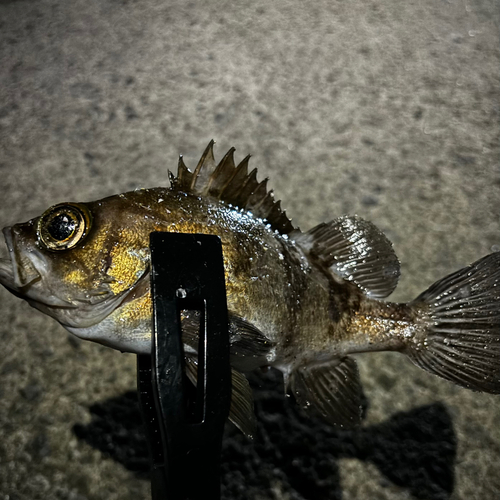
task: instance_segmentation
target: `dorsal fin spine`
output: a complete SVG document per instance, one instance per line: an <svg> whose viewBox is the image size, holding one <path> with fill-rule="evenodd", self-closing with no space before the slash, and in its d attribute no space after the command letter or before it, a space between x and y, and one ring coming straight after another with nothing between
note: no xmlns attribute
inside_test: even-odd
<svg viewBox="0 0 500 500"><path fill-rule="evenodd" d="M207 146L199 161L197 166L194 172L190 188L194 192L196 185L200 179L200 177L205 170L208 174L210 169L206 167L210 163L215 164L213 152L213 146L215 141L212 139Z"/></svg>
<svg viewBox="0 0 500 500"><path fill-rule="evenodd" d="M247 166L250 158L250 154L235 167L234 156L235 155L231 155L231 162L232 170L230 175L227 180L221 188L220 199L224 198L225 194L226 194L226 190L231 184L238 173L241 165L241 170L242 170L247 170ZM234 147L233 150L234 153ZM246 169L245 168L246 165Z"/></svg>
<svg viewBox="0 0 500 500"><path fill-rule="evenodd" d="M259 183L253 194L249 198L247 203L247 207L251 210L258 210L262 205L266 197L267 191L267 187L268 177Z"/></svg>
<svg viewBox="0 0 500 500"><path fill-rule="evenodd" d="M207 193L215 196L219 199L221 199L224 189L234 176L236 167L235 168L234 155L235 148L233 146L226 154L220 162L210 177L206 191Z"/></svg>
<svg viewBox="0 0 500 500"><path fill-rule="evenodd" d="M186 190L190 189L193 174L190 172L184 163L182 154L179 157L178 165L177 184L179 189Z"/></svg>
<svg viewBox="0 0 500 500"><path fill-rule="evenodd" d="M282 210L280 202L275 201L272 191L267 191L268 178L259 183L257 179L257 168L248 173L248 166L250 155L246 156L236 167L234 160L234 148L230 149L217 166L215 162L213 152L214 141L211 140L200 159L193 173L189 172L181 156L179 162L177 178L171 179L172 190L180 190L200 196L209 196L222 201L242 210L251 210L253 215L264 220L270 224L271 228L278 231L282 234L288 234L294 230L290 220Z"/></svg>
<svg viewBox="0 0 500 500"><path fill-rule="evenodd" d="M254 192L255 188L257 185L257 169L253 169L250 173L247 178L244 182L237 194L237 203L243 208L247 208L247 203L249 198Z"/></svg>
<svg viewBox="0 0 500 500"><path fill-rule="evenodd" d="M222 199L227 199L230 203L234 203L234 200L241 187L242 183L248 174L248 165L250 157L248 154L238 165L235 170L234 174L224 189L221 194Z"/></svg>

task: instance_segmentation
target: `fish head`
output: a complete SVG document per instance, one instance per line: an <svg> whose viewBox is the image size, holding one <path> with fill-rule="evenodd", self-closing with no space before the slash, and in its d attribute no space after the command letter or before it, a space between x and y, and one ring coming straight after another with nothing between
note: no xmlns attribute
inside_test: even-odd
<svg viewBox="0 0 500 500"><path fill-rule="evenodd" d="M95 341L124 351L137 352L149 352L151 336L151 306L149 280L150 257L149 252L149 233L156 229L153 217L144 216L144 208L120 195L92 203L62 203L49 208L41 216L23 223L4 228L3 232L8 250L8 258L0 260L0 283L15 295L24 299L32 306L55 319L68 330L79 337Z"/></svg>

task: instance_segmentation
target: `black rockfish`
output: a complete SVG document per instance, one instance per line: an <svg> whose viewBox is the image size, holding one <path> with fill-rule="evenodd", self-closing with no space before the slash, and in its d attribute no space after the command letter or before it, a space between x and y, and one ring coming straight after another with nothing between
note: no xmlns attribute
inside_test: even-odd
<svg viewBox="0 0 500 500"><path fill-rule="evenodd" d="M361 389L356 362L349 354L385 350L402 352L420 367L469 389L494 393L500 393L500 252L494 253L437 282L410 303L400 304L381 301L395 289L401 270L389 240L372 224L358 217L345 216L303 232L293 226L267 187L267 181L257 182L255 169L248 174L248 157L235 167L232 148L217 166L214 161L212 141L192 174L180 159L177 178L170 174L171 187L138 190L89 203L62 203L50 208L38 218L3 229L10 257L0 260L0 283L36 308L56 319L74 335L127 352L147 353L151 350L152 310L150 287L149 233L159 231L215 234L221 237L224 257L233 373L233 403L231 418L245 433L252 433L251 391L242 372L261 366L274 366L283 372L287 389L294 394L300 404L314 407L331 422L345 426L359 421ZM183 325L187 371L194 378L197 318L184 316Z"/></svg>

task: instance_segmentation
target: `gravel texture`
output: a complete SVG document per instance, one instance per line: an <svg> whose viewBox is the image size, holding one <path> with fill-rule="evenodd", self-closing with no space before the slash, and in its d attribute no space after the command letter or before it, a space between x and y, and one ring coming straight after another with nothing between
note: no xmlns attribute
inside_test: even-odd
<svg viewBox="0 0 500 500"><path fill-rule="evenodd" d="M410 300L437 279L500 247L500 158L499 149L500 11L495 0L340 2L321 0L307 3L294 0L219 1L47 0L2 0L0 10L0 227L38 215L54 202L91 200L130 189L167 184L167 169L175 170L179 152L192 167L211 138L217 139L216 155L219 159L234 144L239 159L251 152L261 179L267 176L290 216L304 229L346 213L359 215L377 224L392 240L402 263L402 277L393 300ZM401 355L382 353L358 357L366 396L366 417L360 430L338 432L309 417L284 397L277 372L252 376L260 425L255 441L250 443L229 426L223 452L224 499L277 500L357 499L492 500L500 497L500 398L460 389L418 369ZM135 401L135 357L71 338L63 329L2 289L0 304L0 500L120 500L149 498L146 449Z"/></svg>

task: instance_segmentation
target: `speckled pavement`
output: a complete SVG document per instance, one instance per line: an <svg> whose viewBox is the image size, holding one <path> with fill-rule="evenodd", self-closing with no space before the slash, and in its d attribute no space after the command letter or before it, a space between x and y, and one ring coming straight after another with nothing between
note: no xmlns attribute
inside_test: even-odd
<svg viewBox="0 0 500 500"><path fill-rule="evenodd" d="M303 230L345 213L360 215L378 225L393 242L402 264L402 277L392 300L410 300L439 278L500 247L499 82L500 78L499 7L494 0L344 2L280 0L269 2L118 1L0 0L0 227L41 214L49 205L66 200L85 201L132 189L167 184L167 169L175 170L179 152L192 167L210 139L215 138L218 159L233 145L238 159L250 152L261 179L267 176L288 213ZM278 374L252 377L261 427L254 443L245 440L229 427L224 447L224 495L225 499L272 500L397 500L408 499L493 500L500 497L500 398L466 391L419 370L401 355L384 353L358 356L368 409L361 430L339 433L304 415L282 397ZM149 499L144 446L135 404L135 357L71 338L62 328L1 288L0 309L0 500L126 500Z"/></svg>

